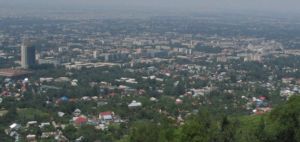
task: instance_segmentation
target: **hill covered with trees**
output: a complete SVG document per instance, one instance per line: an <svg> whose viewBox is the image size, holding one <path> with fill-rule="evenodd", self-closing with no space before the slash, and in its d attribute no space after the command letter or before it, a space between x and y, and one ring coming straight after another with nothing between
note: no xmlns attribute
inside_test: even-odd
<svg viewBox="0 0 300 142"><path fill-rule="evenodd" d="M300 141L300 98L298 95L297 97L293 97L286 103L277 107L269 113L263 115L243 116L229 116L213 114L206 111L201 111L196 115L192 116L182 125L178 127L165 123L161 124L157 124L150 121L146 121L138 122L132 126L128 134L119 142L154 142L152 141L161 142L226 142L296 142Z"/></svg>

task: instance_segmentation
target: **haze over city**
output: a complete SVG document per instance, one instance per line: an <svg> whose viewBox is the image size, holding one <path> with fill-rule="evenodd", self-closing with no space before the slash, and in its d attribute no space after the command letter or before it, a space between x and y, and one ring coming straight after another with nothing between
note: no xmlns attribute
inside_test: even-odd
<svg viewBox="0 0 300 142"><path fill-rule="evenodd" d="M264 12L274 12L280 14L295 14L300 13L300 9L297 7L300 5L300 1L296 0L0 0L0 7L11 11L34 10L39 10L42 12L48 10L52 11L59 10L85 10L85 12L92 11L103 10L107 10L111 12L118 11L127 12L139 10L142 11L155 12L154 10L161 12L171 11L172 12L214 12L243 13L247 12L257 14Z"/></svg>
<svg viewBox="0 0 300 142"><path fill-rule="evenodd" d="M299 0L0 0L0 142L149 142L300 142L300 17Z"/></svg>

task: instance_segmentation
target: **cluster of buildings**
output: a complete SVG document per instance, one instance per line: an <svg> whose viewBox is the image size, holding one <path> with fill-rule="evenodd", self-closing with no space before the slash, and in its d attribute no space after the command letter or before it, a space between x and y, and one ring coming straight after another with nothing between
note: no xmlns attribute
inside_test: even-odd
<svg viewBox="0 0 300 142"><path fill-rule="evenodd" d="M79 103L96 104L95 108L98 109L109 104L109 99L120 98L114 107L121 107L117 109L146 110L153 111L157 114L164 115L180 124L184 123L185 118L203 106L234 112L238 110L250 114L258 115L268 112L272 109L272 94L277 94L280 99L286 99L300 92L300 82L297 76L291 77L290 73L298 74L298 66L290 66L281 68L271 62L277 59L300 54L300 49L284 49L284 45L280 41L246 36L238 36L232 37L208 34L204 33L190 34L180 32L170 26L167 31L150 31L148 23L138 23L147 29L137 33L135 28L124 29L118 32L105 21L95 21L90 24L85 22L79 23L68 22L57 24L42 23L43 31L26 31L30 26L20 27L20 32L31 33L31 37L37 41L22 41L9 33L4 36L0 36L0 47L5 47L5 50L0 49L0 58L12 64L12 68L0 69L0 76L4 77L0 90L0 98L12 97L17 101L21 101L25 91L44 97L45 105L58 108L69 103ZM9 126L6 133L17 141L20 139L19 129L29 130L49 126L56 128L72 125L79 129L84 125L92 125L95 129L105 131L112 124L128 123L127 119L123 119L112 110L100 111L93 115L87 113L79 109L75 109L70 113L60 111L54 112L61 118L66 118L70 121L66 124L57 124L61 122L38 122L34 120L22 125L16 122ZM50 64L60 68L67 76L49 75L37 75L30 71L35 65ZM52 131L42 131L41 138L53 137L57 140L68 141L60 129L56 129ZM88 78L90 74L80 74L91 68L99 68L106 70L96 75L91 79L78 79L72 73ZM83 96L77 92L71 95L67 93L83 86L87 89L96 88L95 94L90 94ZM26 135L27 141L36 141L38 136L32 132ZM104 79L112 71L118 75ZM105 27L99 30L95 24ZM61 93L48 95L56 91ZM26 76L32 76L29 80ZM143 100L142 97L148 98ZM285 77L288 73L289 77Z"/></svg>

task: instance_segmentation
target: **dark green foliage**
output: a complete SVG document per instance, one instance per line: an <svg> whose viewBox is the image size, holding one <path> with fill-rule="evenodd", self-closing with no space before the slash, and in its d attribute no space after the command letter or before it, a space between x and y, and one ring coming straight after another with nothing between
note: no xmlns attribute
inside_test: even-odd
<svg viewBox="0 0 300 142"><path fill-rule="evenodd" d="M130 141L133 142L149 142L158 141L159 134L158 127L157 125L150 123L138 123L131 129L130 134Z"/></svg>
<svg viewBox="0 0 300 142"><path fill-rule="evenodd" d="M300 140L300 114L300 97L294 97L290 99L287 104L277 107L270 115L270 120L275 126L276 130L273 135L276 139L276 141L280 141L299 142Z"/></svg>
<svg viewBox="0 0 300 142"><path fill-rule="evenodd" d="M171 128L153 123L154 122L142 121L134 124L129 133L129 141L132 142L164 142L173 141L174 139L174 134Z"/></svg>
<svg viewBox="0 0 300 142"><path fill-rule="evenodd" d="M198 115L190 117L183 126L180 126L175 129L171 127L161 127L153 123L147 122L140 123L133 125L129 134L129 141L135 142L148 141L170 141L170 140L182 142L245 142L300 142L300 97L292 97L286 104L279 106L270 113L260 116L234 117L229 117L225 116L219 117L205 111L200 112ZM159 139L162 135L165 139ZM171 136L174 139L170 139Z"/></svg>
<svg viewBox="0 0 300 142"><path fill-rule="evenodd" d="M199 142L206 142L213 141L215 137L216 123L214 123L207 112L203 113L202 112L198 114L198 116L193 117L189 120L187 122L182 128L181 131L180 141Z"/></svg>

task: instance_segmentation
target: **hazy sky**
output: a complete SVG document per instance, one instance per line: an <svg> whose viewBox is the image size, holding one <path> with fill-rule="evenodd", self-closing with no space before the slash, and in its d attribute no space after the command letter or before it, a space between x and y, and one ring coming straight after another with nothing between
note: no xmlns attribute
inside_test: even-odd
<svg viewBox="0 0 300 142"><path fill-rule="evenodd" d="M163 10L196 11L223 11L225 10L238 12L239 11L251 11L255 12L260 11L276 12L287 13L293 12L294 13L300 13L300 0L0 0L0 7L4 8L7 7L11 9L16 8L41 8L54 9L58 8L73 9L98 9L104 8L108 9L112 8L119 9L133 9L137 8L150 10L153 9Z"/></svg>

